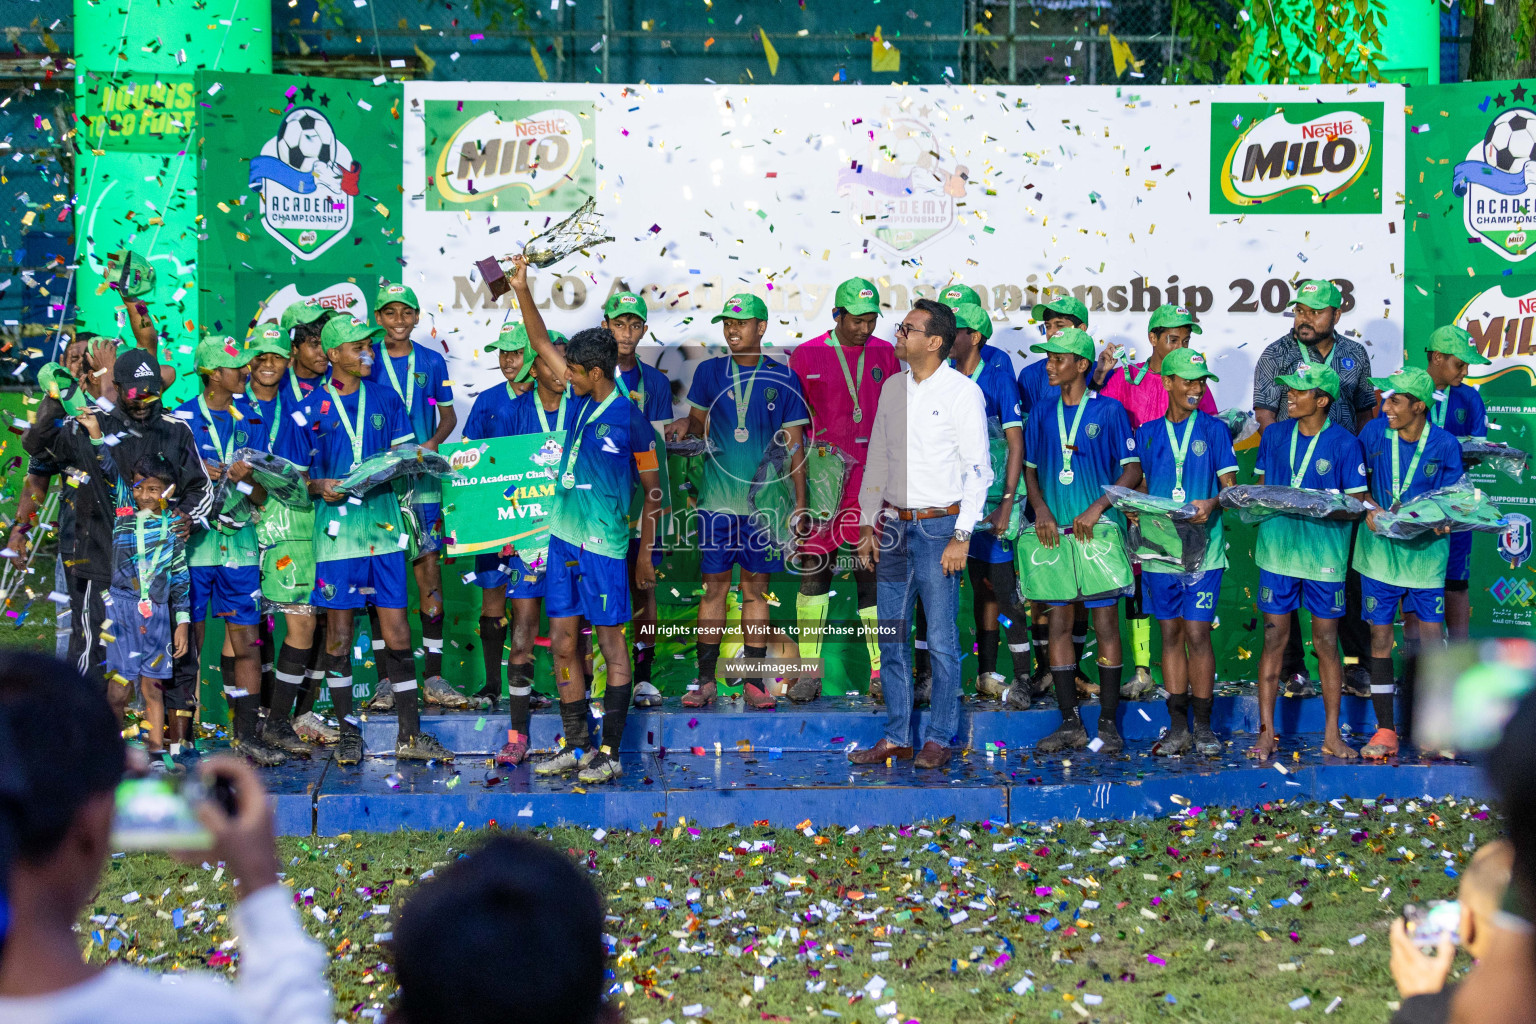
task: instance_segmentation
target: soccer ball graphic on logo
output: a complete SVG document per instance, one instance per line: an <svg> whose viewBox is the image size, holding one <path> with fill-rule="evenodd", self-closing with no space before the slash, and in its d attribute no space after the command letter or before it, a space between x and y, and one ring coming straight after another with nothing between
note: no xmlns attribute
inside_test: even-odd
<svg viewBox="0 0 1536 1024"><path fill-rule="evenodd" d="M1516 173L1522 170L1536 153L1536 112L1521 107L1501 114L1490 124L1485 135L1483 150L1486 162L1502 171Z"/></svg>
<svg viewBox="0 0 1536 1024"><path fill-rule="evenodd" d="M328 166L334 161L335 139L331 126L325 118L309 108L300 108L292 111L286 116L278 131L276 142L277 156L288 166L301 173L312 171L317 165Z"/></svg>

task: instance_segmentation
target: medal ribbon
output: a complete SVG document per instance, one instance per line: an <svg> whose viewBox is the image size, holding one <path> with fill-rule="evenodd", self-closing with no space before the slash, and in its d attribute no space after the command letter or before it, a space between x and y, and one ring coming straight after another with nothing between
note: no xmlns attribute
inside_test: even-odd
<svg viewBox="0 0 1536 1024"><path fill-rule="evenodd" d="M556 425L551 428L541 399L536 391L533 400L543 431L547 433L552 431L563 432L567 408L567 395L562 391L559 402Z"/></svg>
<svg viewBox="0 0 1536 1024"><path fill-rule="evenodd" d="M1300 467L1296 466L1295 458L1297 442L1297 436L1301 433L1299 424L1293 432L1290 440L1289 457L1289 464L1291 471L1291 487L1300 488L1308 466L1312 464L1312 457L1321 436L1328 428L1326 421L1323 429L1313 436L1305 452Z"/></svg>
<svg viewBox="0 0 1536 1024"><path fill-rule="evenodd" d="M213 417L204 397L200 395L198 399L198 405L204 419L207 431L220 458L221 464L228 466L231 460L234 448L234 431L233 426L228 449L223 445L219 437ZM231 418L233 419L233 406L231 402Z"/></svg>
<svg viewBox="0 0 1536 1024"><path fill-rule="evenodd" d="M1392 464L1392 503L1395 507L1403 493L1411 484L1427 442L1430 431L1426 425L1421 434L1408 467L1406 482L1400 478L1400 437L1394 433L1392 440L1391 460Z"/></svg>
<svg viewBox="0 0 1536 1024"><path fill-rule="evenodd" d="M149 602L151 586L154 576L159 570L161 562L150 562L144 550L145 538L145 526L152 514L148 512L140 512L135 514L135 561L138 566L138 586L141 598L141 607ZM168 518L162 513L160 517L162 526L162 537L169 529ZM170 556L173 552L167 550L165 562L169 561Z"/></svg>
<svg viewBox="0 0 1536 1024"><path fill-rule="evenodd" d="M402 391L399 381L393 368L393 357L389 355L387 348L383 355L385 368L393 388L405 403L407 414L411 412L414 394L414 388L416 357L415 345L412 344L407 367L407 387Z"/></svg>
<svg viewBox="0 0 1536 1024"><path fill-rule="evenodd" d="M355 429L348 419L339 394L332 384L327 382L326 389L335 405L337 414L350 441L353 455L353 468L362 461L362 435L365 423L366 391L360 384L357 393L358 399L357 425Z"/></svg>
<svg viewBox="0 0 1536 1024"><path fill-rule="evenodd" d="M1429 412L1430 418L1434 424L1443 428L1444 426L1450 401L1451 391L1447 388L1443 398L1437 396L1437 400L1431 404Z"/></svg>
<svg viewBox="0 0 1536 1024"><path fill-rule="evenodd" d="M1180 493L1184 490L1182 481L1185 463L1193 432L1195 415L1191 414L1187 419L1183 437L1182 444L1176 438L1173 423L1164 416L1164 423L1175 465L1175 478L1173 490Z"/></svg>
<svg viewBox="0 0 1536 1024"><path fill-rule="evenodd" d="M602 402L594 407L590 406L585 416L579 419L574 428L575 436L563 461L561 478L562 484L568 487L574 487L574 471L582 444L584 429L593 419L601 415L612 403L620 392L615 388ZM570 484L564 483L568 479L572 480Z"/></svg>
<svg viewBox="0 0 1536 1024"><path fill-rule="evenodd" d="M849 365L841 345L834 336L829 338L829 342L838 359L852 403L854 422L862 421L862 414L859 401L858 388L864 378L865 358L867 354L867 345L860 346L856 372L851 372ZM979 365L978 369L971 379L975 380L981 370Z"/></svg>
<svg viewBox="0 0 1536 1024"><path fill-rule="evenodd" d="M1085 392L1080 401L1069 434L1066 425L1063 410L1064 400L1056 402L1056 415L1058 426L1058 435L1062 443L1063 472L1071 473L1076 436L1090 396Z"/></svg>
<svg viewBox="0 0 1536 1024"><path fill-rule="evenodd" d="M269 429L269 447L274 446L281 420L282 410L281 389L279 389L273 400L273 407ZM258 410L261 408L260 401L248 385L246 391L246 396Z"/></svg>
<svg viewBox="0 0 1536 1024"><path fill-rule="evenodd" d="M762 364L762 356L754 366L748 377L745 391L743 392L739 374L740 366L735 360L731 358L732 394L736 405L737 431L746 430L747 414L752 393L755 386L755 377Z"/></svg>
<svg viewBox="0 0 1536 1024"><path fill-rule="evenodd" d="M637 365L638 377L638 383L633 395L637 397L639 405L643 411L645 407L644 374L643 368ZM623 378L623 371L619 371L615 376L615 382L619 390L627 397L631 397L631 392Z"/></svg>

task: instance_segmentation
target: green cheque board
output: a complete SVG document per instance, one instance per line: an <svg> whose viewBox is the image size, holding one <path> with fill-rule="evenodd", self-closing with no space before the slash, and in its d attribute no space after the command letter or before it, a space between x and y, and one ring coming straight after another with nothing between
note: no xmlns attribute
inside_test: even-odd
<svg viewBox="0 0 1536 1024"><path fill-rule="evenodd" d="M443 444L440 450L459 475L445 481L444 511L449 556L499 552L510 543L527 566L541 564L549 540L549 521L554 511L556 470L561 456L562 433L548 432Z"/></svg>

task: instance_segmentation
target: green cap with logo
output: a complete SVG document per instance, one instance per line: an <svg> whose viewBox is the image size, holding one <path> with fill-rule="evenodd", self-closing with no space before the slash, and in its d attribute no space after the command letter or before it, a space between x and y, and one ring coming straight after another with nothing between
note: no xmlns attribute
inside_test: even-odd
<svg viewBox="0 0 1536 1024"><path fill-rule="evenodd" d="M880 312L880 295L874 283L864 278L852 278L841 283L836 290L833 303L834 309L841 309L850 315L856 316Z"/></svg>
<svg viewBox="0 0 1536 1024"><path fill-rule="evenodd" d="M1339 375L1332 367L1322 363L1314 363L1303 360L1292 374L1276 377L1277 383L1287 388L1300 391L1321 390L1328 394L1335 402L1339 399L1341 385Z"/></svg>
<svg viewBox="0 0 1536 1024"><path fill-rule="evenodd" d="M1065 329L1042 341L1031 346L1031 352L1046 354L1053 353L1068 353L1092 361L1095 357L1095 342L1083 329L1073 327Z"/></svg>
<svg viewBox="0 0 1536 1024"><path fill-rule="evenodd" d="M374 339L386 333L382 327L372 326L355 316L343 316L335 316L327 322L322 330L321 343L324 350L330 351L346 343Z"/></svg>
<svg viewBox="0 0 1536 1024"><path fill-rule="evenodd" d="M416 299L416 293L402 284L387 284L379 286L379 294L373 297L373 312L376 317L379 311L392 302L398 302L419 310L422 305Z"/></svg>
<svg viewBox="0 0 1536 1024"><path fill-rule="evenodd" d="M1469 364L1488 364L1492 362L1480 352L1472 342L1470 333L1457 325L1452 324L1438 327L1431 333L1427 346L1427 351L1449 354Z"/></svg>
<svg viewBox="0 0 1536 1024"><path fill-rule="evenodd" d="M1302 283L1298 288L1292 304L1302 304L1314 309L1337 308L1341 306L1342 298L1340 291L1330 280L1310 280Z"/></svg>
<svg viewBox="0 0 1536 1024"><path fill-rule="evenodd" d="M1371 383L1383 392L1383 400L1397 393L1402 393L1430 405L1434 402L1435 384L1426 370L1416 367L1404 367L1388 377L1379 378L1375 377L1371 378Z"/></svg>
<svg viewBox="0 0 1536 1024"><path fill-rule="evenodd" d="M290 331L296 326L312 323L326 314L328 310L322 306L316 297L290 303L283 311L280 318L280 328L285 332Z"/></svg>
<svg viewBox="0 0 1536 1024"><path fill-rule="evenodd" d="M606 302L603 309L605 318L612 320L623 315L636 315L643 321L648 320L648 309L643 297L633 292L624 291L614 294Z"/></svg>
<svg viewBox="0 0 1536 1024"><path fill-rule="evenodd" d="M1165 303L1153 311L1149 319L1148 326L1149 331L1182 326L1189 326L1192 334L1203 334L1202 328L1195 322L1193 313L1185 307Z"/></svg>
<svg viewBox="0 0 1536 1024"><path fill-rule="evenodd" d="M485 345L486 351L505 351L514 352L531 346L524 325L520 322L510 322L503 325L495 340Z"/></svg>
<svg viewBox="0 0 1536 1024"><path fill-rule="evenodd" d="M766 305L762 299L752 293L737 293L726 300L721 312L711 319L711 323L717 323L725 319L758 319L766 321L769 317Z"/></svg>
<svg viewBox="0 0 1536 1024"><path fill-rule="evenodd" d="M196 347L194 358L195 369L199 371L227 368L240 368L246 366L254 357L255 353L249 345L238 342L232 337L225 335L208 335L203 338Z"/></svg>
<svg viewBox="0 0 1536 1024"><path fill-rule="evenodd" d="M1044 322L1053 313L1074 316L1080 321L1082 326L1086 326L1088 322L1088 311L1083 302L1068 294L1058 296L1044 303L1037 304L1031 308L1031 316L1035 321Z"/></svg>
<svg viewBox="0 0 1536 1024"><path fill-rule="evenodd" d="M991 320L986 310L978 304L971 302L958 303L954 308L954 314L958 327L978 332L982 335L984 339L990 337L992 330Z"/></svg>
<svg viewBox="0 0 1536 1024"><path fill-rule="evenodd" d="M1188 348L1178 348L1170 352L1164 357L1161 367L1161 375L1166 376L1175 376L1188 380L1193 380L1207 378L1214 381L1219 381L1219 377L1212 372L1204 355Z"/></svg>
<svg viewBox="0 0 1536 1024"><path fill-rule="evenodd" d="M957 307L962 304L967 303L982 305L980 296L975 289L967 285L957 283L946 286L939 294L939 301L952 307Z"/></svg>
<svg viewBox="0 0 1536 1024"><path fill-rule="evenodd" d="M291 357L292 347L289 335L276 324L267 323L258 325L247 335L246 344L251 350L253 358L265 354L276 354L286 358Z"/></svg>

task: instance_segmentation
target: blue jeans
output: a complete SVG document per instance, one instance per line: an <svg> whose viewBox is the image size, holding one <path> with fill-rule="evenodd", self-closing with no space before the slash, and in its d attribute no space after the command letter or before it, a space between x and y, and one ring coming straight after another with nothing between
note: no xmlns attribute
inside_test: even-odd
<svg viewBox="0 0 1536 1024"><path fill-rule="evenodd" d="M958 730L961 691L958 608L961 573L945 576L941 563L942 552L954 535L956 515L919 520L882 519L878 532L880 560L876 567L877 599L881 655L881 681L887 709L886 740L900 747L918 747L912 736L913 689L910 632L916 598L922 598L928 625L928 644L933 676L932 710L922 738L948 748Z"/></svg>

